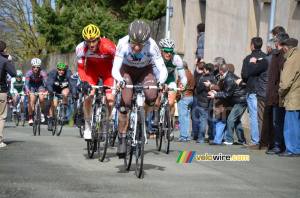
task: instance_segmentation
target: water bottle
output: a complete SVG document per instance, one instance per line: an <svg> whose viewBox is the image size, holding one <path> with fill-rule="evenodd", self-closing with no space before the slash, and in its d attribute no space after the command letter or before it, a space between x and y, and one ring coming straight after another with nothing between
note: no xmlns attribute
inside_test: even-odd
<svg viewBox="0 0 300 198"><path fill-rule="evenodd" d="M112 111L112 120L115 120L116 110L115 106Z"/></svg>

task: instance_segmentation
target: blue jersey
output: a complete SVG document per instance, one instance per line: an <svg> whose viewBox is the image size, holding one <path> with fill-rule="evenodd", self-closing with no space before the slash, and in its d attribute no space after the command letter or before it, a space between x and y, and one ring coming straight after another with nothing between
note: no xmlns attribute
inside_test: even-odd
<svg viewBox="0 0 300 198"><path fill-rule="evenodd" d="M25 80L25 92L30 91L30 88L28 87L40 86L42 86L41 85L45 87L47 82L47 74L44 70L40 69L38 74L34 74L32 70L33 69L29 69L26 73Z"/></svg>

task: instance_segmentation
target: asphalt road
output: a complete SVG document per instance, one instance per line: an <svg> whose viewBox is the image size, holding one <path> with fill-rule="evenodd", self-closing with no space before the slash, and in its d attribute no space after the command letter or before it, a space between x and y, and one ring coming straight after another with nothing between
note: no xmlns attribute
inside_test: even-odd
<svg viewBox="0 0 300 198"><path fill-rule="evenodd" d="M123 167L123 161L116 157L116 147L108 149L107 159L101 163L95 156L93 160L87 158L86 142L79 135L78 129L73 127L65 127L59 137L53 136L46 130L46 126L42 126L41 136L33 136L31 127L13 127L13 123L6 123L4 131L4 141L8 146L0 149L0 197L106 197L239 197L300 197L300 158L284 158L276 156L269 156L262 152L252 152L240 146L210 146L206 144L197 144L193 141L189 142L171 142L171 150L169 155L155 150L155 143L152 138L145 147L144 174L143 179L137 179L134 174L135 163L133 162L131 171L125 171ZM197 161L197 155L204 155L205 153L219 155L219 153L230 155L250 155L250 161ZM196 151L191 163L176 163L181 151Z"/></svg>

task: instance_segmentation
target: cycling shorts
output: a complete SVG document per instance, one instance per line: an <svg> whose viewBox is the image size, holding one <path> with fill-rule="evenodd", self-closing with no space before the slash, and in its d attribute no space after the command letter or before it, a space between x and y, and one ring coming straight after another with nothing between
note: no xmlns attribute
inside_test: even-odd
<svg viewBox="0 0 300 198"><path fill-rule="evenodd" d="M45 92L46 89L45 88L43 85L44 84L39 84L35 85L29 84L28 89L29 87L29 91L33 93L38 92Z"/></svg>

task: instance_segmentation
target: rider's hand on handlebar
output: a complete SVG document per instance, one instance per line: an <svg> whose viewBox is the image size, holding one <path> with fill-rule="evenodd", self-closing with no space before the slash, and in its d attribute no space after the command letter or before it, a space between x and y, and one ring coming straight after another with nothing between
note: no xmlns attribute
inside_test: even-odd
<svg viewBox="0 0 300 198"><path fill-rule="evenodd" d="M86 81L84 81L82 85L82 93L88 95L89 95L89 94L92 89L91 85Z"/></svg>
<svg viewBox="0 0 300 198"><path fill-rule="evenodd" d="M118 82L116 86L116 87L117 92L119 92L121 87L123 89L124 89L126 85L126 81L124 80L119 82Z"/></svg>
<svg viewBox="0 0 300 198"><path fill-rule="evenodd" d="M158 86L160 90L163 90L164 88L164 91L168 91L168 87L167 84L158 82Z"/></svg>
<svg viewBox="0 0 300 198"><path fill-rule="evenodd" d="M185 91L186 89L186 88L182 83L180 86L180 91Z"/></svg>

